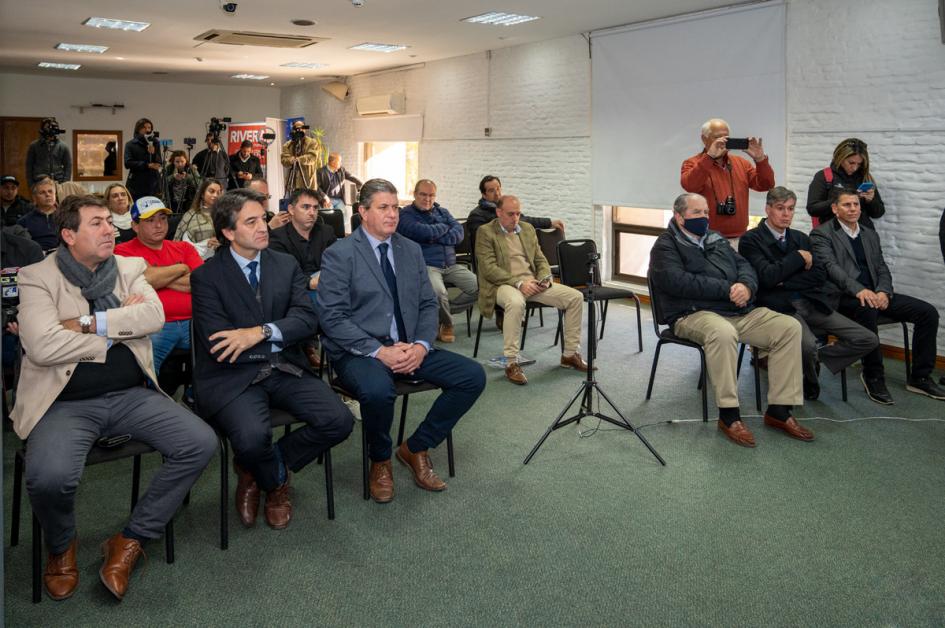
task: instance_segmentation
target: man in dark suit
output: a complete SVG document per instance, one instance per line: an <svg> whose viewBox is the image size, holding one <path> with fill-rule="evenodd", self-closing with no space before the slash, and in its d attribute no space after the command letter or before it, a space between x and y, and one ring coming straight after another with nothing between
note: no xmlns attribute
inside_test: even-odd
<svg viewBox="0 0 945 628"><path fill-rule="evenodd" d="M343 441L352 429L353 417L338 397L312 373L299 343L314 336L317 321L307 291L308 280L293 257L268 250L269 236L265 218L265 196L248 188L228 192L214 204L213 218L216 236L222 244L215 255L191 275L196 363L194 383L201 412L224 430L233 445L237 475L236 508L244 525L252 526L256 520L261 490L266 491L265 514L268 525L277 529L287 527L293 510L289 497L289 471L297 472L327 449ZM309 424L272 443L270 406L280 408Z"/></svg>
<svg viewBox="0 0 945 628"><path fill-rule="evenodd" d="M802 357L805 400L818 399L820 389L818 379L819 363L824 363L831 372L836 373L852 364L877 347L879 343L877 335L833 310L828 303L823 287L827 277L824 268L812 255L810 241L807 234L790 228L794 215L797 200L795 192L777 185L768 192L766 202L766 218L756 227L746 232L739 242L738 251L754 268L758 276L759 288L756 303L778 312L794 316L802 326ZM817 335L835 335L838 341L818 347Z"/></svg>
<svg viewBox="0 0 945 628"><path fill-rule="evenodd" d="M361 181L349 173L342 165L342 159L340 153L330 153L327 164L317 171L317 188L329 197L333 208L343 209L345 205L343 197L343 185L346 180L352 182L358 186L362 185Z"/></svg>
<svg viewBox="0 0 945 628"><path fill-rule="evenodd" d="M447 485L435 474L427 450L438 445L479 397L486 383L482 366L466 357L432 347L438 325L438 304L427 275L426 265L419 245L396 233L398 218L397 189L387 181L374 178L363 185L360 196L361 228L324 251L316 304L323 332L323 342L344 387L357 395L369 446L371 497L380 504L393 499L391 428L395 397L395 378L423 379L443 389L417 430L397 448L397 458L411 470L416 484L427 491L442 491Z"/></svg>
<svg viewBox="0 0 945 628"><path fill-rule="evenodd" d="M911 379L905 387L908 391L945 401L945 392L931 379L937 347L938 311L929 303L907 295L894 293L891 274L884 260L878 234L873 229L858 222L861 210L857 191L833 189L831 207L837 219L823 224L811 233L814 255L825 267L829 280L830 298L839 311L875 333L879 315L898 321L914 323ZM893 400L885 384L881 349L877 347L863 358L862 382L870 399L884 405L892 404Z"/></svg>

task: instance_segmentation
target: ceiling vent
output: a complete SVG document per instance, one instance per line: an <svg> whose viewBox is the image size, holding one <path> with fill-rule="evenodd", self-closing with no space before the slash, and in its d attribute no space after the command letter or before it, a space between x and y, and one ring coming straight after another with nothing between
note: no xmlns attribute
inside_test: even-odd
<svg viewBox="0 0 945 628"><path fill-rule="evenodd" d="M281 48L303 48L327 40L326 38L268 33L220 30L215 29L204 32L193 39L202 42L220 44L255 46Z"/></svg>

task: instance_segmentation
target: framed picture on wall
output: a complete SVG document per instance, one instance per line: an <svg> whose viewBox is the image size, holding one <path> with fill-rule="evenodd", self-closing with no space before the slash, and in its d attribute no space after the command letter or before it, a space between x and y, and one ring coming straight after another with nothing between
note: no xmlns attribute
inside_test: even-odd
<svg viewBox="0 0 945 628"><path fill-rule="evenodd" d="M73 181L123 181L123 152L122 130L73 130Z"/></svg>

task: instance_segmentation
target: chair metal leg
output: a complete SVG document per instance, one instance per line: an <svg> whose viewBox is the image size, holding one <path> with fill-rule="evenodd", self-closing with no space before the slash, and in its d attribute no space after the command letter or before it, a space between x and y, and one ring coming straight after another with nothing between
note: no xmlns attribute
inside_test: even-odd
<svg viewBox="0 0 945 628"><path fill-rule="evenodd" d="M140 488L141 464L140 455L135 455L133 459L132 493L131 502L131 510L133 511L138 501Z"/></svg>
<svg viewBox="0 0 945 628"><path fill-rule="evenodd" d="M368 449L367 436L363 420L361 423L362 439L362 465L363 487L363 499L367 501L370 497L369 492L369 474Z"/></svg>
<svg viewBox="0 0 945 628"><path fill-rule="evenodd" d="M650 400L659 357L661 349L663 345L663 341L659 340L656 347L648 385L646 393L646 400Z"/></svg>
<svg viewBox="0 0 945 628"><path fill-rule="evenodd" d="M453 447L452 434L451 430L447 435L446 439L447 443L448 462L449 476L454 478L455 476L454 451Z"/></svg>
<svg viewBox="0 0 945 628"><path fill-rule="evenodd" d="M639 352L643 352L642 325L641 304L639 299L636 295L632 295L635 303L637 320L638 338L638 346Z"/></svg>
<svg viewBox="0 0 945 628"><path fill-rule="evenodd" d="M522 323L522 331L520 341L520 350L524 350L527 333L528 325L528 321L529 315L527 312ZM538 308L539 314L541 314L541 308ZM510 321L505 321L506 325ZM543 320L540 325L543 326ZM534 311L532 309L532 314Z"/></svg>
<svg viewBox="0 0 945 628"><path fill-rule="evenodd" d="M407 414L407 409L409 394L404 394L401 404L401 409L399 429L396 443L398 447L403 441L403 437L405 429L405 422Z"/></svg>
<svg viewBox="0 0 945 628"><path fill-rule="evenodd" d="M906 380L908 384L912 380L911 373L911 350L909 342L909 335L907 323L902 322L903 339Z"/></svg>
<svg viewBox="0 0 945 628"><path fill-rule="evenodd" d="M482 327L483 321L483 317L481 313L480 314L477 329L476 338L474 347L474 351L473 358L477 357L478 353Z"/></svg>
<svg viewBox="0 0 945 628"><path fill-rule="evenodd" d="M166 560L167 564L173 564L175 560L174 530L173 517L167 524L165 528L165 544Z"/></svg>
<svg viewBox="0 0 945 628"><path fill-rule="evenodd" d="M845 368L841 370L841 378L842 400L847 403L848 398L847 381L846 372Z"/></svg>
<svg viewBox="0 0 945 628"><path fill-rule="evenodd" d="M187 506L188 505L190 504L191 495L191 491L188 491L183 501L183 505Z"/></svg>
<svg viewBox="0 0 945 628"><path fill-rule="evenodd" d="M20 523L22 495L22 488L24 468L25 463L21 452L17 451L15 455L14 460L14 470L13 501L11 519L11 548L18 545Z"/></svg>
<svg viewBox="0 0 945 628"><path fill-rule="evenodd" d="M325 473L326 491L326 497L328 516L329 521L335 519L334 497L333 484L333 475L330 449L326 449L322 454Z"/></svg>
<svg viewBox="0 0 945 628"><path fill-rule="evenodd" d="M472 307L468 307L466 311L467 327L467 337L471 339L471 323L472 311Z"/></svg>
<svg viewBox="0 0 945 628"><path fill-rule="evenodd" d="M703 416L703 422L708 422L707 382L707 377L706 379L707 369L706 360L704 351L701 347L699 350L701 363L701 373L700 377L702 398Z"/></svg>
<svg viewBox="0 0 945 628"><path fill-rule="evenodd" d="M543 308L538 308L540 327L544 327L543 314Z"/></svg>
<svg viewBox="0 0 945 628"><path fill-rule="evenodd" d="M558 321L553 346L557 346L559 342L559 338L561 341L561 349L563 353L563 322L562 315L560 310L558 310Z"/></svg>
<svg viewBox="0 0 945 628"><path fill-rule="evenodd" d="M759 360L756 359L754 365L754 383L757 411L762 412L761 387Z"/></svg>
<svg viewBox="0 0 945 628"><path fill-rule="evenodd" d="M42 598L42 584L41 580L42 568L42 530L38 519L34 512L32 515L32 602L35 604L40 602Z"/></svg>
<svg viewBox="0 0 945 628"><path fill-rule="evenodd" d="M229 494L228 490L229 478L229 449L228 442L225 436L222 436L220 440L221 466L220 489L220 549L224 550L228 549L228 506Z"/></svg>
<svg viewBox="0 0 945 628"><path fill-rule="evenodd" d="M744 356L746 347L746 343L741 343L740 345L736 369L736 380L741 371ZM755 361L757 362L757 358Z"/></svg>

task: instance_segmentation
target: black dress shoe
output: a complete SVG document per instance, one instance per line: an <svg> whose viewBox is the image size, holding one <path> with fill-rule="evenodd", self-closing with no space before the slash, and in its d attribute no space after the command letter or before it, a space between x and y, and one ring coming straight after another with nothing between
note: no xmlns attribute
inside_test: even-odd
<svg viewBox="0 0 945 628"><path fill-rule="evenodd" d="M804 382L803 387L803 392L805 400L814 400L818 399L820 392L820 388L819 383L815 382Z"/></svg>
<svg viewBox="0 0 945 628"><path fill-rule="evenodd" d="M937 386L930 377L913 379L906 385L906 389L911 392L924 395L937 400L945 400L945 391Z"/></svg>
<svg viewBox="0 0 945 628"><path fill-rule="evenodd" d="M872 379L868 379L861 373L860 378L863 384L868 397L875 402L884 405L892 405L894 402L886 386L883 378Z"/></svg>
<svg viewBox="0 0 945 628"><path fill-rule="evenodd" d="M945 385L945 376L942 376L939 381L939 382L941 385Z"/></svg>

